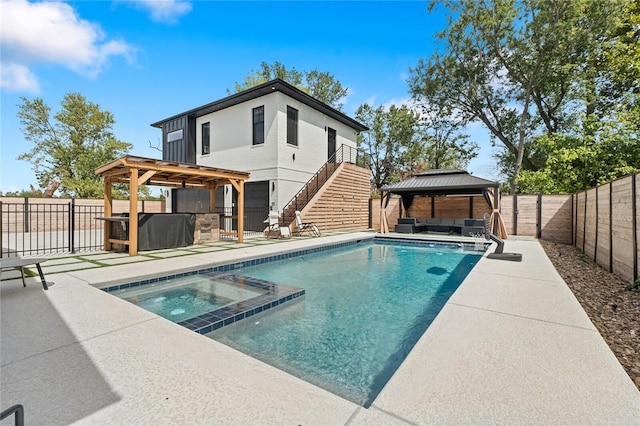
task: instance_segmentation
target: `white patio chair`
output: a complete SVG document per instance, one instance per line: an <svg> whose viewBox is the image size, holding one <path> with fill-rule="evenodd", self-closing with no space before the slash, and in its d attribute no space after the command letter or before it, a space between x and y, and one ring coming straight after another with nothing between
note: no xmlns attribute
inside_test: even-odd
<svg viewBox="0 0 640 426"><path fill-rule="evenodd" d="M296 223L297 229L296 234L301 236L303 232L308 232L312 236L320 236L321 234L318 228L315 224L310 222L306 223L302 221L301 212L299 211L295 211Z"/></svg>

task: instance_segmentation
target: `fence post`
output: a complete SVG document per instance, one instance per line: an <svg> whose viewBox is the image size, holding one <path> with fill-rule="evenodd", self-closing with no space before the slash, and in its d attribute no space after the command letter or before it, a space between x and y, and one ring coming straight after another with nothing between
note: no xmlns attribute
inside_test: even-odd
<svg viewBox="0 0 640 426"><path fill-rule="evenodd" d="M632 227L633 249L634 254L633 267L633 281L638 280L638 235L637 208L637 190L636 179L638 175L637 173L631 176L632 180Z"/></svg>
<svg viewBox="0 0 640 426"><path fill-rule="evenodd" d="M517 193L514 193L513 196L513 235L518 235L517 227L518 221L518 210L517 197Z"/></svg>
<svg viewBox="0 0 640 426"><path fill-rule="evenodd" d="M75 252L75 198L74 196L69 204L69 237L70 251L73 255Z"/></svg>
<svg viewBox="0 0 640 426"><path fill-rule="evenodd" d="M29 227L30 229L29 222L29 208L28 197L24 197L23 216L23 220L24 232L27 233L29 232Z"/></svg>
<svg viewBox="0 0 640 426"><path fill-rule="evenodd" d="M371 229L373 228L373 211L372 213L373 205L373 199L371 198L369 198L368 207L368 228ZM1 222L0 224L0 231L1 229ZM0 201L0 205L1 207L1 203Z"/></svg>
<svg viewBox="0 0 640 426"><path fill-rule="evenodd" d="M599 201L599 186L596 186L595 191L595 231L594 254L594 263L598 264L597 263L598 238L599 228L598 224L599 220L599 205L598 207Z"/></svg>
<svg viewBox="0 0 640 426"><path fill-rule="evenodd" d="M537 195L537 202L536 223L536 232L537 236L536 238L540 239L542 234L542 194L539 192Z"/></svg>
<svg viewBox="0 0 640 426"><path fill-rule="evenodd" d="M612 206L613 202L612 191L612 180L609 183L609 272L613 274L613 240L612 235L613 227Z"/></svg>
<svg viewBox="0 0 640 426"><path fill-rule="evenodd" d="M3 239L3 211L4 213L2 201L0 201L0 257L3 257L4 253L3 252L3 243L2 245Z"/></svg>
<svg viewBox="0 0 640 426"><path fill-rule="evenodd" d="M571 243L574 247L575 245L575 237L576 239L575 230L576 226L575 207L577 196L574 192L572 195L571 193Z"/></svg>

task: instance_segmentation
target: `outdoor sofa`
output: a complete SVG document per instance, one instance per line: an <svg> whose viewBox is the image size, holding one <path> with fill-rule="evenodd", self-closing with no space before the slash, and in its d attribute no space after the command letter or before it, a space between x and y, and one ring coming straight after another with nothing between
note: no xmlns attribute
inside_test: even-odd
<svg viewBox="0 0 640 426"><path fill-rule="evenodd" d="M423 232L432 233L437 233L456 234L464 236L473 236L485 233L485 221L482 219L460 219L438 218L400 218L395 228L395 232L402 233L419 233Z"/></svg>

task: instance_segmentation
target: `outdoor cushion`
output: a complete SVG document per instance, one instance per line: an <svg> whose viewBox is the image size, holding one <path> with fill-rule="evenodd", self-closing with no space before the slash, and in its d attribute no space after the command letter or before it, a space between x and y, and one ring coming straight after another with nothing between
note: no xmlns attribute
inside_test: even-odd
<svg viewBox="0 0 640 426"><path fill-rule="evenodd" d="M414 218L399 218L398 220L398 224L412 224L412 225L416 224L416 219Z"/></svg>

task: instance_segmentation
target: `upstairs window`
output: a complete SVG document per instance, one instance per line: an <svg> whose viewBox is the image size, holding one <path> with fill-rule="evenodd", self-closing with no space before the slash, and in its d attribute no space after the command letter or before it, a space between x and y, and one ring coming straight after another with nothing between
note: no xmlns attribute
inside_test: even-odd
<svg viewBox="0 0 640 426"><path fill-rule="evenodd" d="M291 145L298 146L298 110L287 105L287 143Z"/></svg>
<svg viewBox="0 0 640 426"><path fill-rule="evenodd" d="M264 144L264 106L260 106L252 109L253 125L253 145Z"/></svg>
<svg viewBox="0 0 640 426"><path fill-rule="evenodd" d="M205 155L210 153L210 124L211 123L207 122L201 124L201 145L202 155Z"/></svg>
<svg viewBox="0 0 640 426"><path fill-rule="evenodd" d="M179 129L174 131L167 133L167 142L172 142L181 141L183 138L183 129Z"/></svg>

